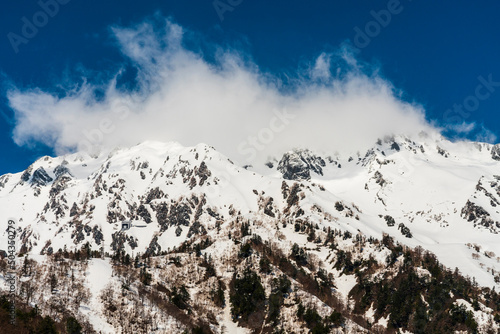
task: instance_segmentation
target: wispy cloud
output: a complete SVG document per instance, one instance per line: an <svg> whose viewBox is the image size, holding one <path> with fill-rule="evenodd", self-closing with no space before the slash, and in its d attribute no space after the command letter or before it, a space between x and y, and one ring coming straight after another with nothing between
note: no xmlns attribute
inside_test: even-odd
<svg viewBox="0 0 500 334"><path fill-rule="evenodd" d="M198 39L170 20L165 20L161 25L156 18L132 27L112 27L112 32L122 52L137 70L137 87L128 91L116 85L119 74L99 85L87 83L68 89L61 95L38 89L11 88L7 94L10 105L15 113L16 124L13 133L16 144L42 143L53 148L59 153L96 146L132 145L145 140L178 141L186 146L203 142L212 145L235 160L243 163L251 158L264 159L295 147L303 147L330 152L346 150L361 150L373 144L377 138L393 134L415 134L421 131L438 132L425 121L424 111L420 106L401 100L401 93L389 82L377 75L377 71L361 65L345 48L334 54L322 53L310 62L308 74L299 71L286 87L280 86L280 77L262 71L244 55L234 50L214 46L213 61L207 61L207 56L186 47ZM283 114L292 116L287 121L272 128L273 119ZM255 139L260 147L254 146L255 155L246 154L241 145L248 144L251 149ZM265 139L263 129L272 130L267 133Z"/></svg>
<svg viewBox="0 0 500 334"><path fill-rule="evenodd" d="M330 80L332 75L331 70L331 55L330 55L326 53L321 53L317 58L314 64L314 66L311 70L311 77L312 79L316 79L324 81Z"/></svg>
<svg viewBox="0 0 500 334"><path fill-rule="evenodd" d="M475 137L475 140L481 142L492 143L492 144L496 143L497 139L497 136L490 130L484 127L484 125L482 125Z"/></svg>
<svg viewBox="0 0 500 334"><path fill-rule="evenodd" d="M471 133L475 128L476 130L476 123L472 123L463 122L461 123L445 124L445 129L459 135L467 135Z"/></svg>

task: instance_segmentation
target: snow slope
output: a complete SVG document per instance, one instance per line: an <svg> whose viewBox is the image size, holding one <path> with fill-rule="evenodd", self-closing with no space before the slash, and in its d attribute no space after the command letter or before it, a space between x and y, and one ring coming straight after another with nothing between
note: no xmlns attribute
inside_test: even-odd
<svg viewBox="0 0 500 334"><path fill-rule="evenodd" d="M147 252L156 253L177 247L187 240L201 234L215 234L237 215L272 227L279 218L292 222L306 219L320 226L378 238L387 233L403 244L413 247L420 246L435 253L442 263L476 279L482 285L493 287L500 267L500 238L498 234L500 217L500 162L495 157L496 147L488 144L469 142L453 143L442 138L431 138L424 135L417 138L395 137L381 139L369 152L360 152L347 156L305 151L288 152L288 159L277 157L267 166L240 167L208 145L200 144L194 147L183 147L176 143L145 142L130 148L121 148L91 156L78 153L65 156L40 158L22 173L0 176L0 222L5 225L9 216L18 220L18 252L37 254L49 254L64 248L79 249L88 242L90 247L110 253L122 248L131 255ZM298 185L298 207L291 207L283 194ZM89 279L92 286L98 282L95 272L105 268L103 263L95 262L90 266ZM291 230L282 230L291 243L302 239ZM132 221L131 230L121 231L122 221ZM7 233L3 228L0 234L0 245L6 245ZM395 221L395 226L388 226L384 216L391 216ZM412 237L403 236L401 223L408 228ZM335 203L341 203L343 208L340 212Z"/></svg>

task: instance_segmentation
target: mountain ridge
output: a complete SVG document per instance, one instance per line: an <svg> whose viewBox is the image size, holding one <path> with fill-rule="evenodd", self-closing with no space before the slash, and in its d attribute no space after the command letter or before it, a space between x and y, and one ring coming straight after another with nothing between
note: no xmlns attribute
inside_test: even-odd
<svg viewBox="0 0 500 334"><path fill-rule="evenodd" d="M40 260L65 252L98 251L103 256L167 256L197 242L210 242L201 253L214 258L216 270L229 279L220 266L224 264L224 253L245 259L246 255L235 254L235 247L253 241L248 257L263 243L275 243L280 252L295 254L297 264L301 258L295 245L308 249L308 256L317 259L319 268L332 255L320 246L332 237L330 233L356 243L389 238L409 249L421 248L434 254L441 263L473 278L480 286L500 288L498 235L500 192L497 154L499 146L482 143L453 143L443 139L437 141L427 138L419 142L403 136L382 138L363 154L344 155L321 155L306 149L286 151L280 159L272 158L263 166L240 167L208 145L185 147L177 143L146 142L130 148L117 149L90 156L78 153L55 158L41 157L23 172L0 176L0 206L8 209L2 210L0 220L15 216L18 222L18 252ZM349 302L350 294L358 283L353 276L335 274L335 284L340 285L339 294ZM364 246L382 264L390 254L386 248L380 249ZM123 229L122 222L131 222L132 227ZM347 242L345 252L355 252ZM1 232L2 245L8 234ZM224 323L230 324L227 314ZM364 253L359 245L359 256ZM93 304L101 303L94 297Z"/></svg>

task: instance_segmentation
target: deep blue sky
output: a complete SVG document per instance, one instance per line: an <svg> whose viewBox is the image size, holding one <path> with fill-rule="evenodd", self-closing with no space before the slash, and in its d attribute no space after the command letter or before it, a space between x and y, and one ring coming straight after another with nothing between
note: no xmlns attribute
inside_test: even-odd
<svg viewBox="0 0 500 334"><path fill-rule="evenodd" d="M16 54L8 38L10 32L22 35L23 17L33 20L33 15L42 10L36 0L5 0L0 15L0 71L2 79L23 88L36 87L51 90L58 81L77 75L79 66L99 73L115 71L124 61L108 31L111 25L130 26L159 11L185 28L201 33L213 42L235 46L249 53L262 70L276 74L294 71L306 59L312 59L323 51L333 50L348 40L354 41L356 26L363 31L374 18L370 12L386 9L394 1L352 0L310 0L265 1L251 0L223 0L219 2L237 4L232 11L225 12L221 21L211 0L198 1L188 0L104 0L70 0L25 44L20 44ZM494 82L500 82L500 2L492 0L477 1L437 1L401 0L397 13L391 15L391 21L370 39L369 45L361 47L358 58L381 67L383 76L405 92L405 99L418 102L425 106L428 119L442 125L454 121L475 122L479 128L482 124L500 138L500 87L496 88L465 118L444 117L446 110L474 95L481 75L486 80L490 74ZM12 141L13 115L6 102L5 88L0 97L0 174L22 171L39 156L52 153L50 149L42 147L19 147ZM469 138L475 138L476 133L470 133Z"/></svg>

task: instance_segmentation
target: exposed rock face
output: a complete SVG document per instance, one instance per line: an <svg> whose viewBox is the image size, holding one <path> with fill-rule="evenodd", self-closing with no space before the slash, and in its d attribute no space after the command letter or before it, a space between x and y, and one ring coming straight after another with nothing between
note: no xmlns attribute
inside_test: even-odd
<svg viewBox="0 0 500 334"><path fill-rule="evenodd" d="M151 189L146 198L146 199L145 203L148 204L152 201L156 199L160 199L165 197L165 196L164 192L157 187L153 189Z"/></svg>
<svg viewBox="0 0 500 334"><path fill-rule="evenodd" d="M382 188L387 182L384 178L382 174L378 171L376 171L373 177L373 179L375 179L377 184L379 184Z"/></svg>
<svg viewBox="0 0 500 334"><path fill-rule="evenodd" d="M285 153L278 165L278 169L283 175L283 179L294 180L309 180L311 176L310 173L312 171L319 175L323 175L322 167L325 167L326 163L322 158L314 155L308 150L297 150L295 151Z"/></svg>
<svg viewBox="0 0 500 334"><path fill-rule="evenodd" d="M449 154L447 151L438 146L436 148L439 154L446 158L448 158Z"/></svg>
<svg viewBox="0 0 500 334"><path fill-rule="evenodd" d="M29 181L33 167L31 166L29 166L24 172L21 177L21 181L27 182L28 181Z"/></svg>
<svg viewBox="0 0 500 334"><path fill-rule="evenodd" d="M53 181L53 180L47 173L43 167L39 167L33 174L33 176L31 182L32 186L44 186Z"/></svg>
<svg viewBox="0 0 500 334"><path fill-rule="evenodd" d="M399 143L393 142L391 146L391 149L399 152L400 150L400 146L397 144Z"/></svg>
<svg viewBox="0 0 500 334"><path fill-rule="evenodd" d="M137 211L137 215L136 219L142 218L147 224L151 223L151 216L149 212L146 207L142 204L141 204L138 209Z"/></svg>
<svg viewBox="0 0 500 334"><path fill-rule="evenodd" d="M64 175L71 177L72 175L69 169L63 164L61 164L54 169L54 173L57 179Z"/></svg>
<svg viewBox="0 0 500 334"><path fill-rule="evenodd" d="M500 161L500 144L497 144L493 146L491 152L492 159L499 161Z"/></svg>
<svg viewBox="0 0 500 334"><path fill-rule="evenodd" d="M266 200L268 201L265 201L264 209L264 213L269 216L274 218L275 217L275 213L273 211L273 198L271 197Z"/></svg>
<svg viewBox="0 0 500 334"><path fill-rule="evenodd" d="M71 182L71 178L67 176L60 176L62 177L58 177L55 182L54 182L50 191L50 196L53 197L57 196L58 195L64 190L67 188L67 184L70 180Z"/></svg>
<svg viewBox="0 0 500 334"><path fill-rule="evenodd" d="M171 206L170 213L168 220L169 220L170 226L189 226L190 224L190 216L192 213L192 211L188 204L182 203L180 204Z"/></svg>
<svg viewBox="0 0 500 334"><path fill-rule="evenodd" d="M78 208L76 202L74 202L71 208L70 213L70 217L72 217L78 214Z"/></svg>
<svg viewBox="0 0 500 334"><path fill-rule="evenodd" d="M195 168L195 176L196 174L199 178L199 185L202 186L208 178L209 177L211 176L211 172L210 171L207 167L204 161L200 164L199 168Z"/></svg>
<svg viewBox="0 0 500 334"><path fill-rule="evenodd" d="M162 203L152 208L155 212L156 210L156 215L157 221L160 226L160 231L162 232L168 229L168 204L164 203Z"/></svg>
<svg viewBox="0 0 500 334"><path fill-rule="evenodd" d="M9 175L4 175L0 177L0 188L4 188L6 183L8 182L10 178Z"/></svg>
<svg viewBox="0 0 500 334"><path fill-rule="evenodd" d="M470 201L467 201L466 205L462 208L461 215L463 218L470 222L474 222L475 226L478 225L485 227L493 232L497 233L497 229L500 228L500 222L494 222L491 218L490 214L482 207L475 204Z"/></svg>
<svg viewBox="0 0 500 334"><path fill-rule="evenodd" d="M487 181L483 183L484 178L481 178L476 186L476 193L480 193L485 194L483 195L490 199L490 205L493 207L500 205L500 202L497 196L500 196L500 187L498 183L499 177L500 176L494 175L493 176L493 180ZM491 192L487 190L488 186L492 192Z"/></svg>

